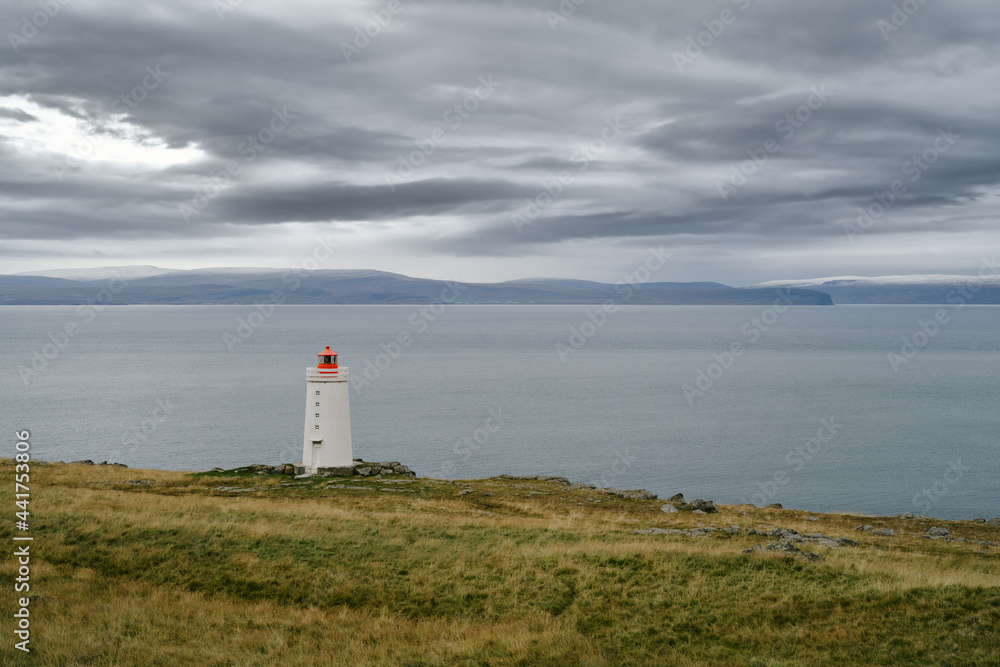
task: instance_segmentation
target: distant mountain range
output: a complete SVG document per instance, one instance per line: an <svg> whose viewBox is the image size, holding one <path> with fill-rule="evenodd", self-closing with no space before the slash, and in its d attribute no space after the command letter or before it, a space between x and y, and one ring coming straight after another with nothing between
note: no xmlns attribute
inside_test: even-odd
<svg viewBox="0 0 1000 667"><path fill-rule="evenodd" d="M277 301L290 304L427 304L441 299L442 293L460 304L599 304L611 298L620 304L699 305L772 305L781 290L792 304L800 305L865 304L948 304L960 298L971 304L1000 304L1000 275L987 276L976 283L973 276L947 275L914 275L871 277L850 276L766 282L748 287L735 287L713 282L676 283L671 281L627 286L580 280L544 278L523 279L497 283L454 283L371 270L323 270L294 272L286 269L256 268L214 268L178 271L151 266L127 266L84 269L61 269L0 276L0 305L74 305L94 301L104 289L113 294L113 304L247 304Z"/></svg>
<svg viewBox="0 0 1000 667"><path fill-rule="evenodd" d="M758 289L778 289L782 288L813 289L829 294L837 304L955 304L961 301L968 304L991 305L1000 304L1000 275L986 275L981 278L975 276L930 274L932 275L903 275L872 277L848 276L786 281L771 281L754 285Z"/></svg>
<svg viewBox="0 0 1000 667"><path fill-rule="evenodd" d="M79 270L65 269L0 276L0 305L74 305L112 298L112 304L244 304L276 302L291 304L428 304L443 299L462 304L599 304L611 299L620 304L706 305L772 305L779 296L776 288L736 288L718 283L646 283L626 286L579 280L551 279L526 279L497 283L454 283L371 270L323 270L295 272L283 269L253 268L219 268L182 271L148 266L125 266ZM793 288L781 291L794 305L833 305L830 295L813 289Z"/></svg>

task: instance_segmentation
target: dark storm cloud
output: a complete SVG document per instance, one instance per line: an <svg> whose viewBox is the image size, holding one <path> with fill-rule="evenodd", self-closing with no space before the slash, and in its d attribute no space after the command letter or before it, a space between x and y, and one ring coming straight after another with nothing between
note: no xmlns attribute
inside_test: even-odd
<svg viewBox="0 0 1000 667"><path fill-rule="evenodd" d="M115 239L145 235L207 238L286 223L355 221L379 235L387 222L420 224L440 254L516 256L521 249L584 239L713 239L731 251L771 243L791 249L822 237L843 241L842 223L898 178L908 185L879 234L913 234L944 218L934 231L959 235L987 227L1000 179L1000 137L996 123L1000 6L968 0L921 5L901 23L893 0L830 2L791 0L720 0L705 3L583 2L568 16L557 1L404 2L389 24L372 30L373 12L385 11L386 3L233 3L221 16L211 2L132 3L114 2L68 3L15 52L8 34L0 70L0 216L4 232L16 239ZM43 113L35 108L63 116L82 136L107 137L174 151L199 150L197 157L127 170L111 160L74 156L64 143L31 140ZM510 221L566 172L573 176L521 234ZM902 169L949 128L960 137L911 181ZM0 11L0 28L16 36L36 6L9 2ZM770 138L779 147L744 180L733 176ZM177 209L202 194L207 205L186 222ZM609 118L626 128L621 136L601 138ZM275 113L290 119L281 132L268 132ZM219 174L234 163L239 169L219 187ZM262 146L250 159L246 146L256 138Z"/></svg>

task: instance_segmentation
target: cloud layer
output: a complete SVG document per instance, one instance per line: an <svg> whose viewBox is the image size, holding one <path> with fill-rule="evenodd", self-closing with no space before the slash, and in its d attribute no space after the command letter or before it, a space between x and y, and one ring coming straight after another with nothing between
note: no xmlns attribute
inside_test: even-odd
<svg viewBox="0 0 1000 667"><path fill-rule="evenodd" d="M704 3L507 1L243 2L232 0L150 3L74 0L62 3L13 2L0 9L5 51L0 62L0 233L0 272L115 263L150 263L181 267L253 264L287 265L303 255L318 234L335 236L343 252L328 268L370 268L475 280L549 274L606 280L631 267L650 245L663 246L673 255L663 280L712 279L738 283L826 274L973 273L984 247L995 247L1000 151L995 109L1000 108L1000 7L972 0L921 4L916 0L831 3L808 0L724 0Z"/></svg>

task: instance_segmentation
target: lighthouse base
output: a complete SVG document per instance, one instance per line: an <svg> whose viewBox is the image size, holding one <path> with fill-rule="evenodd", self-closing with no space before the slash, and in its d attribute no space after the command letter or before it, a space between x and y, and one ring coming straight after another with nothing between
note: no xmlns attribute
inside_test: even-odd
<svg viewBox="0 0 1000 667"><path fill-rule="evenodd" d="M352 466L313 467L299 463L294 464L294 475L308 474L329 477L349 477L353 476L368 477L387 475L400 475L414 479L417 475L407 466L403 465L397 461L385 462L366 462L359 460L355 460Z"/></svg>

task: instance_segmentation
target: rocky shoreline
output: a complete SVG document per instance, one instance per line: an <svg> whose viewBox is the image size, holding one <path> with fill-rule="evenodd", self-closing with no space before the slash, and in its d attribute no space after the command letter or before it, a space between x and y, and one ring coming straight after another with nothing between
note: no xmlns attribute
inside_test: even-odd
<svg viewBox="0 0 1000 667"><path fill-rule="evenodd" d="M304 467L293 464L268 465L257 464L231 469L214 468L206 472L237 474L271 475L276 474L293 476L296 480L314 476L323 477L364 477L381 478L385 476L400 476L414 480L418 477L412 469L398 461L378 462L368 462L355 458L352 466L319 468L316 473L308 473ZM490 478L499 480L555 482L564 485L570 490L591 490L598 493L629 500L657 500L658 494L642 489L625 490L601 487L588 483L572 482L566 477L547 475L518 476L503 474ZM854 542L848 538L832 538L819 534L801 534L802 540L793 539L800 533L792 530L775 529L770 535L780 540L765 547L758 545L753 549L792 551L802 552L793 544L803 541L820 541L826 546L830 546L829 542ZM711 500L696 499L686 502L683 495L678 493L666 500L660 509L666 513L690 512L694 514L713 514L718 512L718 506ZM966 539L951 537L946 527L930 527L922 537L926 539L939 539L962 542ZM695 536L694 532L707 529L706 535L720 528L679 531L668 529L652 528L645 531L635 531L642 534L689 534ZM876 528L869 524L861 524L855 530L890 537L897 535L896 531L885 528ZM68 462L72 464L96 465L128 468L125 464L105 461L98 463L88 459ZM989 519L975 518L971 522L1000 526L1000 516ZM932 517L903 513L897 518L931 520ZM785 509L778 502L765 506L769 509ZM51 462L39 461L39 463L64 463L61 461ZM749 534L766 534L752 530Z"/></svg>

